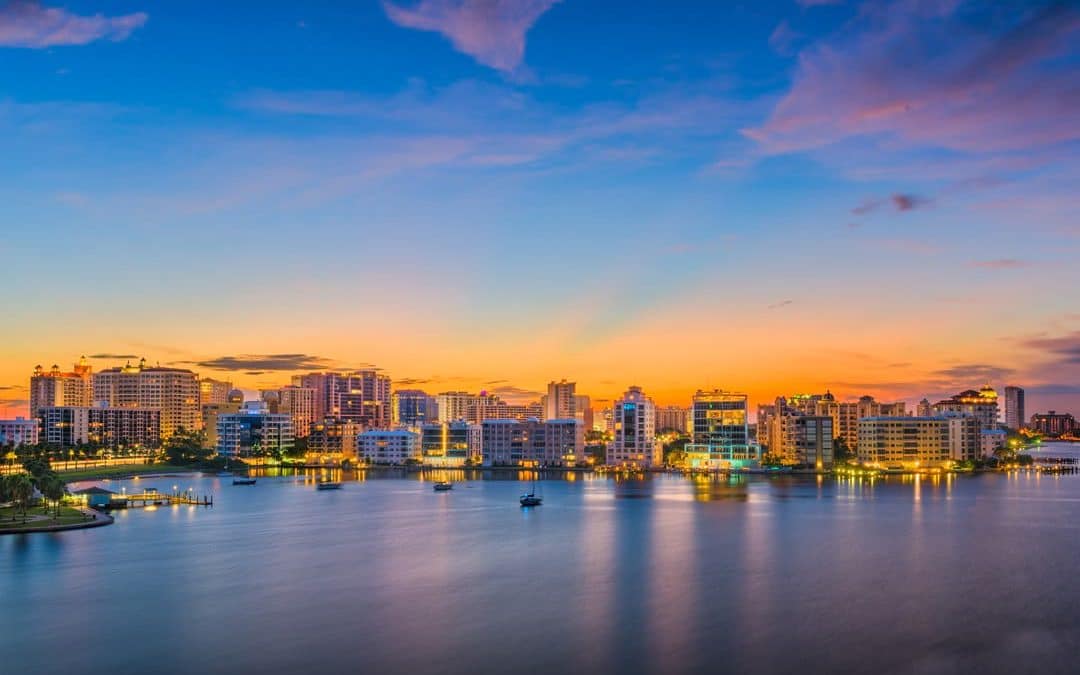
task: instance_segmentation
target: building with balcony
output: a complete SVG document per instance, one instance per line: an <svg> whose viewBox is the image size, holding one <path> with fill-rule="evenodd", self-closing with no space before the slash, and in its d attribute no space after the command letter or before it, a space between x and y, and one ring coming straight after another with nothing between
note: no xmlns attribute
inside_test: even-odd
<svg viewBox="0 0 1080 675"><path fill-rule="evenodd" d="M39 418L29 418L17 417L13 419L0 420L0 449L8 447L18 447L24 445L36 445L39 441L39 433L41 422Z"/></svg>
<svg viewBox="0 0 1080 675"><path fill-rule="evenodd" d="M251 401L244 404L239 412L219 415L217 419L217 453L225 457L254 457L269 456L289 452L295 443L290 416L279 413L270 413L263 401Z"/></svg>
<svg viewBox="0 0 1080 675"><path fill-rule="evenodd" d="M93 400L92 389L92 369L84 355L71 371L61 371L58 365L54 365L48 370L43 369L41 365L36 366L30 379L29 396L30 418L38 418L40 409L46 407L63 407L67 406L86 407L90 406Z"/></svg>
<svg viewBox="0 0 1080 675"><path fill-rule="evenodd" d="M613 403L612 410L613 438L607 449L606 465L631 469L645 469L662 465L662 449L655 438L655 404L645 395L640 387L631 386L624 395Z"/></svg>
<svg viewBox="0 0 1080 675"><path fill-rule="evenodd" d="M422 424L420 427L420 453L422 462L426 465L449 467L459 467L480 462L482 458L482 431L480 426L461 421Z"/></svg>
<svg viewBox="0 0 1080 675"><path fill-rule="evenodd" d="M171 437L178 429L197 430L202 429L202 417L200 403L200 385L197 375L190 370L147 365L144 358L135 366L130 364L101 371L93 375L93 396L96 406L105 406L111 408L146 408L160 410L162 440Z"/></svg>
<svg viewBox="0 0 1080 675"><path fill-rule="evenodd" d="M357 436L357 454L364 461L370 464L383 465L403 465L410 461L421 461L421 455L419 447L419 434L408 430L368 430Z"/></svg>

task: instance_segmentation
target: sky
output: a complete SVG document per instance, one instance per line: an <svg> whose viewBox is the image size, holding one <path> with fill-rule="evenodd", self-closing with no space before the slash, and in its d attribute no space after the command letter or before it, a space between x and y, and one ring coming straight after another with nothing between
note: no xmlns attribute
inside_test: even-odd
<svg viewBox="0 0 1080 675"><path fill-rule="evenodd" d="M1080 413L1080 189L1080 8L1076 3L935 1L625 2L582 0L379 0L237 3L149 0L0 2L0 416L25 415L28 379L35 364L68 366L84 354L100 369L134 358L186 367L252 390L285 384L295 372L376 365L403 387L496 392L513 401L535 398L548 381L568 378L601 403L637 383L660 404L685 404L699 387L745 391L754 405L784 394L830 390L842 400L868 393L884 400L936 398L985 384L1025 386L1030 412L1052 408Z"/></svg>

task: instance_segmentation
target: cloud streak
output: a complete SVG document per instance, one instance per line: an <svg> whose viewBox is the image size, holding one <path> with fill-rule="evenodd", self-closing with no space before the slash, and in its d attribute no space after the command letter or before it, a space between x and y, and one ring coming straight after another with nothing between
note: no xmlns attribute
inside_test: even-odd
<svg viewBox="0 0 1080 675"><path fill-rule="evenodd" d="M1080 107L1080 91L1073 85L1074 68L1059 67L1058 60L1076 56L1080 26L1080 11L1073 3L1041 3L1034 10L1021 4L904 1L865 4L857 17L837 38L820 43L800 53L793 84L764 124L744 132L773 154L816 148L858 137L880 137L890 143L973 152L1014 151L1080 139L1080 129L1070 113Z"/></svg>
<svg viewBox="0 0 1080 675"><path fill-rule="evenodd" d="M205 360L187 361L179 362L216 370L233 371L247 371L247 374L262 374L268 371L320 370L331 367L333 361L323 357L300 353L288 354L223 356Z"/></svg>
<svg viewBox="0 0 1080 675"><path fill-rule="evenodd" d="M81 16L60 8L48 8L33 0L13 0L0 7L0 47L11 47L37 49L58 46L83 45L100 40L122 41L128 38L131 33L146 23L148 14L141 12L113 17L96 14L92 16Z"/></svg>
<svg viewBox="0 0 1080 675"><path fill-rule="evenodd" d="M517 70L524 60L526 34L540 17L559 0L421 0L418 5L408 8L385 0L383 6L388 18L399 26L419 30L438 32L451 41L455 49L472 57L479 63L507 73Z"/></svg>

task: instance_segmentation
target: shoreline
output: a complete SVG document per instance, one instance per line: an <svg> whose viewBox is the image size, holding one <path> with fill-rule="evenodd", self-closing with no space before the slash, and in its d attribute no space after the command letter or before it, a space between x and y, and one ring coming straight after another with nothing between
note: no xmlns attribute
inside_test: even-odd
<svg viewBox="0 0 1080 675"><path fill-rule="evenodd" d="M114 518L104 513L98 512L88 508L79 508L80 511L93 518L83 522L64 524L36 526L13 528L0 528L0 535L25 534L32 533L55 532L94 528L110 525L114 522Z"/></svg>

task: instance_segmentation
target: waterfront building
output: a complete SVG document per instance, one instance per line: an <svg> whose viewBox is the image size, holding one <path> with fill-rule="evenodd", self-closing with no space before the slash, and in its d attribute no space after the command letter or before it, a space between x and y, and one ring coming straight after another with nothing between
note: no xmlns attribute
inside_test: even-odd
<svg viewBox="0 0 1080 675"><path fill-rule="evenodd" d="M933 404L932 410L935 415L939 415L948 413L970 415L979 419L983 429L993 429L998 427L999 408L997 392L991 387L987 385L978 390L966 390L952 397Z"/></svg>
<svg viewBox="0 0 1080 675"><path fill-rule="evenodd" d="M308 445L305 460L310 463L317 464L334 464L357 459L357 438L364 430L358 422L328 418L320 422L312 424L307 439Z"/></svg>
<svg viewBox="0 0 1080 675"><path fill-rule="evenodd" d="M1005 405L1005 425L1010 429L1018 430L1024 426L1027 419L1025 413L1025 390L1018 386L1007 386L1004 391Z"/></svg>
<svg viewBox="0 0 1080 675"><path fill-rule="evenodd" d="M125 366L107 369L93 375L93 397L96 405L102 405L111 408L148 408L160 410L161 436L166 439L173 435L178 429L197 430L201 428L200 387L197 375L190 370L147 365L143 358L136 367L128 362Z"/></svg>
<svg viewBox="0 0 1080 675"><path fill-rule="evenodd" d="M857 449L859 462L877 467L895 469L912 469L946 467L957 461L977 458L980 452L980 421L976 417L955 413L951 416L913 417L871 417L860 420L859 442Z"/></svg>
<svg viewBox="0 0 1080 675"><path fill-rule="evenodd" d="M443 392L436 395L436 403L439 422L454 422L467 419L469 405L473 402L476 396L467 392Z"/></svg>
<svg viewBox="0 0 1080 675"><path fill-rule="evenodd" d="M649 468L662 465L662 449L655 439L655 405L638 386L631 386L625 394L613 403L613 413L614 437L608 448L606 464L627 468Z"/></svg>
<svg viewBox="0 0 1080 675"><path fill-rule="evenodd" d="M232 390L226 395L226 399L223 403L207 404L201 404L201 419L205 445L209 448L216 448L218 439L217 434L217 420L220 414L230 414L239 412L243 404L242 392L237 400L229 395L236 390Z"/></svg>
<svg viewBox="0 0 1080 675"><path fill-rule="evenodd" d="M906 405L903 401L891 403L878 402L874 397L866 395L854 401L837 402L834 406L820 407L815 414L828 414L833 417L834 421L833 425L835 436L843 439L846 447L853 451L858 445L859 420L869 417L902 417L906 415ZM930 416L929 411L926 416Z"/></svg>
<svg viewBox="0 0 1080 675"><path fill-rule="evenodd" d="M39 434L41 423L39 418L29 418L18 417L14 419L0 420L0 450L8 446L17 447L24 445L36 445L39 441Z"/></svg>
<svg viewBox="0 0 1080 675"><path fill-rule="evenodd" d="M277 414L281 413L280 404L280 395L278 389L266 389L259 392L259 399L263 402L270 413Z"/></svg>
<svg viewBox="0 0 1080 675"><path fill-rule="evenodd" d="M540 420L535 418L527 420L499 419L485 420L482 425L483 462L487 466L571 466L584 461L584 430L580 421L574 418L558 420Z"/></svg>
<svg viewBox="0 0 1080 675"><path fill-rule="evenodd" d="M682 406L671 405L663 407L657 407L656 412L656 426L657 432L669 429L675 430L681 433L685 433L692 432L690 421L691 417L690 410Z"/></svg>
<svg viewBox="0 0 1080 675"><path fill-rule="evenodd" d="M1070 434L1078 429L1074 415L1067 413L1059 413L1054 410L1044 413L1035 413L1031 418L1029 429L1049 437L1055 437Z"/></svg>
<svg viewBox="0 0 1080 675"><path fill-rule="evenodd" d="M482 427L460 420L456 421L424 424L420 426L420 451L423 463L436 466L457 467L479 462L482 456Z"/></svg>
<svg viewBox="0 0 1080 675"><path fill-rule="evenodd" d="M357 437L357 453L360 458L369 464L392 465L402 465L411 460L417 461L421 459L418 440L418 434L408 430L369 430L362 433Z"/></svg>
<svg viewBox="0 0 1080 675"><path fill-rule="evenodd" d="M227 457L267 456L287 452L292 449L294 442L292 423L289 415L270 412L263 401L252 401L244 404L239 412L219 415L217 419L217 454Z"/></svg>
<svg viewBox="0 0 1080 675"><path fill-rule="evenodd" d="M392 425L399 426L416 427L426 423L436 422L438 418L438 410L435 398L423 391L411 389L402 389L394 392L392 396Z"/></svg>
<svg viewBox="0 0 1080 675"><path fill-rule="evenodd" d="M200 400L200 405L204 406L224 404L228 402L229 393L233 390L233 386L232 382L207 378L202 378L199 380Z"/></svg>
<svg viewBox="0 0 1080 675"><path fill-rule="evenodd" d="M376 369L365 369L356 371L311 373L293 377L293 385L314 389L315 394L314 417L321 420L330 417L356 422L367 428L389 428L391 424L391 379Z"/></svg>
<svg viewBox="0 0 1080 675"><path fill-rule="evenodd" d="M292 421L294 435L297 439L307 437L311 432L311 428L317 419L316 414L316 393L314 388L295 385L288 385L278 390L279 408L279 413L289 415Z"/></svg>
<svg viewBox="0 0 1080 675"><path fill-rule="evenodd" d="M567 419L576 417L576 383L564 379L559 382L549 382L547 386L547 394L541 398L541 402L544 409L543 419Z"/></svg>
<svg viewBox="0 0 1080 675"><path fill-rule="evenodd" d="M579 420L585 430L589 430L593 428L594 422L594 412L591 405L591 399L588 395L576 394L574 398L575 413L574 417Z"/></svg>
<svg viewBox="0 0 1080 675"><path fill-rule="evenodd" d="M84 355L70 372L64 372L55 364L47 371L39 365L35 367L30 380L29 396L30 418L39 418L39 409L46 407L69 406L90 406L93 400L92 391L92 369Z"/></svg>
<svg viewBox="0 0 1080 675"><path fill-rule="evenodd" d="M70 447L88 443L93 443L111 447L126 446L135 446L152 448L160 445L161 437L160 423L161 411L155 408L121 408L106 406L56 406L41 408L39 412L42 426L40 439L47 444L60 447Z"/></svg>
<svg viewBox="0 0 1080 675"><path fill-rule="evenodd" d="M832 416L816 415L798 415L793 418L794 436L794 452L796 461L798 465L820 471L832 468L834 461L834 433L833 420Z"/></svg>
<svg viewBox="0 0 1080 675"><path fill-rule="evenodd" d="M756 464L759 460L758 448L750 443L748 412L748 398L746 394L719 390L705 391L699 390L694 394L690 411L691 442L684 447L690 468L730 469Z"/></svg>
<svg viewBox="0 0 1080 675"><path fill-rule="evenodd" d="M992 457L995 451L1006 447L1007 443L1008 432L1003 429L994 429L990 430L981 430L980 435L980 441L981 455L984 457Z"/></svg>

